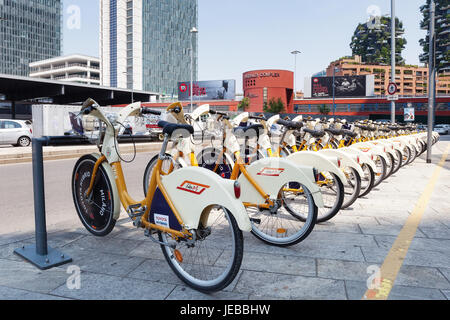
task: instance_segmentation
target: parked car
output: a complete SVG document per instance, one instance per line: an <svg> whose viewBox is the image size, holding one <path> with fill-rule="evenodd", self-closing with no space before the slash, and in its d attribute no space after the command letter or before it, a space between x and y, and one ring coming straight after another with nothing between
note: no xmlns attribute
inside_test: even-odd
<svg viewBox="0 0 450 320"><path fill-rule="evenodd" d="M434 131L442 135L445 135L449 133L449 127L448 129L447 125L443 124L439 124L434 127Z"/></svg>
<svg viewBox="0 0 450 320"><path fill-rule="evenodd" d="M0 119L0 144L11 144L15 146L20 146L25 147L30 145L32 137L32 130L30 121L18 120Z"/></svg>

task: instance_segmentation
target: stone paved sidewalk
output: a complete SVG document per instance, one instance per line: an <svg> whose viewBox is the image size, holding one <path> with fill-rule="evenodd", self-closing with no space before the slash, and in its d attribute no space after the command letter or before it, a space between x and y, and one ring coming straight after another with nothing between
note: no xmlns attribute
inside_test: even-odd
<svg viewBox="0 0 450 320"><path fill-rule="evenodd" d="M287 248L270 247L249 234L245 234L245 252L241 270L233 283L223 291L209 295L197 292L185 286L169 268L158 245L145 238L142 232L134 229L127 219L120 220L112 233L104 238L95 238L82 228L55 231L48 234L49 245L59 249L73 258L73 263L42 271L13 254L14 249L34 242L34 234L14 235L0 235L0 299L237 299L361 299L367 289L367 280L371 274L368 270L368 266L381 266L394 241L430 178L444 150L450 142L439 142L432 150L436 153L432 164L426 164L423 155L378 186L368 196L358 199L351 208L342 211L330 221L316 226L310 236L298 245ZM448 157L416 234L388 299L450 299L450 157ZM70 276L68 269L72 264L81 267L81 289L68 289L67 282Z"/></svg>

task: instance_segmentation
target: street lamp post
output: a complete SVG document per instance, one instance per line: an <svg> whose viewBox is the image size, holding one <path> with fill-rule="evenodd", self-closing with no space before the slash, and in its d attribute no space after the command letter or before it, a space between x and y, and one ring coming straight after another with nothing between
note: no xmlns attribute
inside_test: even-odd
<svg viewBox="0 0 450 320"><path fill-rule="evenodd" d="M193 34L198 33L198 29L194 27L193 26L191 30L190 28L190 43L191 67L190 90L190 113L194 112L193 111L193 59L193 47L192 42L193 38Z"/></svg>
<svg viewBox="0 0 450 320"><path fill-rule="evenodd" d="M391 82L394 83L396 82L396 77L395 79L396 74L395 67L396 63L395 56L396 58L395 50L396 34L395 25L396 27L395 18L395 0L391 0ZM395 102L393 99L391 102L391 121L393 125L395 122Z"/></svg>
<svg viewBox="0 0 450 320"><path fill-rule="evenodd" d="M300 51L296 50L295 50L290 53L294 55L294 99L296 99L296 58L297 54L301 53Z"/></svg>
<svg viewBox="0 0 450 320"><path fill-rule="evenodd" d="M426 162L431 164L432 148L432 134L434 119L434 99L433 99L435 92L435 74L436 70L435 65L435 53L434 49L435 45L435 4L434 0L431 0L429 10L430 21L429 26L429 60L428 101L428 111L427 144L427 149Z"/></svg>

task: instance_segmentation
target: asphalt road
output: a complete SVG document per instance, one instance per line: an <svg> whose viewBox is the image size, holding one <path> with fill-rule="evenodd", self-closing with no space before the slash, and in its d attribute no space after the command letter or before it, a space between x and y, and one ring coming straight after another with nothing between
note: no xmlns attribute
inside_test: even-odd
<svg viewBox="0 0 450 320"><path fill-rule="evenodd" d="M21 164L14 164L0 165L0 235L15 233L20 234L34 231L33 177L32 176L32 163L25 163ZM48 229L79 227L81 226L74 207L71 191L71 177L73 168L77 159L68 159L66 160L50 160L44 162L46 206L46 216ZM142 179L146 164L156 153L141 153L136 155L135 161L131 163L122 163L129 193L136 200L143 198ZM132 154L122 155L127 160L132 158Z"/></svg>

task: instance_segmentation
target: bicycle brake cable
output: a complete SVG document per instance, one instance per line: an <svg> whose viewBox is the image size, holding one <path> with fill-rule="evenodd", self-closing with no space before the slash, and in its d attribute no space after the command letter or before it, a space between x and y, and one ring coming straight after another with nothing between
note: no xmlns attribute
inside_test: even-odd
<svg viewBox="0 0 450 320"><path fill-rule="evenodd" d="M134 150L134 154L132 159L127 161L121 157L119 152L117 148L117 144L118 136L114 140L114 144L115 150L120 160L126 163L130 163L134 161L137 153L135 141L132 134L130 134L131 139L132 139ZM121 123L117 121L114 121L123 127L125 129L127 128ZM115 137L115 129L113 125L114 135Z"/></svg>

